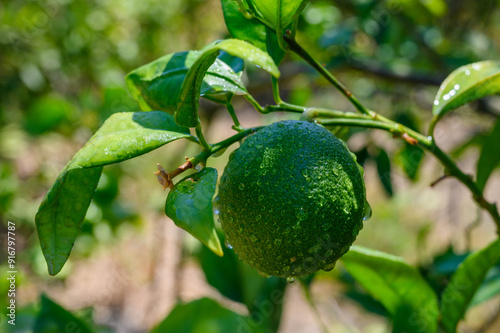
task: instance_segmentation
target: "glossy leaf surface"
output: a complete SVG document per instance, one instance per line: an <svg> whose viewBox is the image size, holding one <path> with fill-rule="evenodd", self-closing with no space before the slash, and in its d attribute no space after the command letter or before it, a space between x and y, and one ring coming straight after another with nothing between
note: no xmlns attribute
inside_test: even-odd
<svg viewBox="0 0 500 333"><path fill-rule="evenodd" d="M284 51L279 47L275 31L273 31L256 19L248 19L243 16L237 4L234 0L222 0L221 2L226 25L232 37L246 41L254 45L260 49L270 54L276 64L280 63L284 55Z"/></svg>
<svg viewBox="0 0 500 333"><path fill-rule="evenodd" d="M450 282L442 294L441 301L442 325L446 332L455 332L459 321L462 319L474 295L483 282L487 273L491 267L497 264L500 260L500 241L497 240L485 248L468 256L453 275Z"/></svg>
<svg viewBox="0 0 500 333"><path fill-rule="evenodd" d="M188 232L204 244L218 256L223 256L222 248L216 232L214 221L212 201L215 193L217 180L217 170L209 167L204 169L179 181L169 193L166 203L165 210L166 215L172 219L176 225Z"/></svg>
<svg viewBox="0 0 500 333"><path fill-rule="evenodd" d="M278 0L274 1L264 0L249 0L254 4L257 9L268 22L272 24L276 28L284 28L295 20L304 8L308 1L309 0Z"/></svg>
<svg viewBox="0 0 500 333"><path fill-rule="evenodd" d="M354 246L341 258L347 270L372 296L383 304L393 319L393 332L436 332L437 328L438 311L436 295L417 270L408 264L401 258L384 253L356 246Z"/></svg>
<svg viewBox="0 0 500 333"><path fill-rule="evenodd" d="M49 273L53 276L60 271L68 258L97 186L104 165L115 163L141 155L172 141L182 138L192 138L188 130L175 124L172 116L159 110L150 112L129 112L113 114L65 167L44 198L35 217L41 247L47 262Z"/></svg>
<svg viewBox="0 0 500 333"><path fill-rule="evenodd" d="M135 70L128 74L126 78L127 86L133 97L139 104L141 108L146 111L153 110L161 110L173 114L176 108L182 84L190 68L200 55L201 51L187 51L167 55L158 59ZM225 102L227 96L232 94L239 95L247 94L247 91L241 79L241 73L237 74L233 69L221 59L217 59L209 68L206 75L203 80L200 93L206 98L211 100Z"/></svg>
<svg viewBox="0 0 500 333"><path fill-rule="evenodd" d="M218 56L220 51L224 51L233 56L238 57L256 65L267 71L277 78L281 74L270 55L249 43L241 40L233 39L227 39L208 46L204 49L192 65L186 75L180 91L175 112L175 120L179 125L189 127L196 127L200 122L198 114L199 98L202 93L201 88L202 82L208 69Z"/></svg>
<svg viewBox="0 0 500 333"><path fill-rule="evenodd" d="M460 67L450 74L442 84L434 100L433 113L435 122L451 110L467 103L484 97L490 95L496 94L500 92L500 62L490 61L483 61Z"/></svg>

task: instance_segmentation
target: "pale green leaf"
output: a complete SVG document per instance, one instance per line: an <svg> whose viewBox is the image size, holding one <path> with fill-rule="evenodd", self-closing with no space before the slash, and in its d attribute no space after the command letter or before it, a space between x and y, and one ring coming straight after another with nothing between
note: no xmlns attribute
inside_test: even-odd
<svg viewBox="0 0 500 333"><path fill-rule="evenodd" d="M500 92L500 62L496 61L483 61L460 67L451 73L442 84L435 98L433 107L434 123L436 122L449 111L467 103L484 97L490 95L496 94Z"/></svg>

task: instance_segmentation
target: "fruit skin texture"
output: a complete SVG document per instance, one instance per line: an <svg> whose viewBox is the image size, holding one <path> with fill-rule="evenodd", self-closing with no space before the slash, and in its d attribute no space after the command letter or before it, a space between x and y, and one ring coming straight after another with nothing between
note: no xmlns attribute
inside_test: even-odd
<svg viewBox="0 0 500 333"><path fill-rule="evenodd" d="M362 226L365 203L365 190L362 171L345 145L325 128L313 123L302 121L281 121L264 128L246 139L238 149L233 152L221 178L219 192L220 220L228 242L240 258L263 274L281 277L294 277L312 274L320 269L331 270L338 258L348 251Z"/></svg>

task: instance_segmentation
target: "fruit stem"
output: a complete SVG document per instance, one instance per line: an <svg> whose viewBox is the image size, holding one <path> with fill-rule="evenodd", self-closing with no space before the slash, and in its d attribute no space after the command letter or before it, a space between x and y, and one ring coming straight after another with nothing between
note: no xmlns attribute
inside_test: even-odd
<svg viewBox="0 0 500 333"><path fill-rule="evenodd" d="M273 98L276 104L280 104L283 102L280 96L279 90L278 79L271 75L273 94Z"/></svg>
<svg viewBox="0 0 500 333"><path fill-rule="evenodd" d="M202 132L201 123L198 122L195 129L196 133L196 135L198 138L201 144L206 150L210 150L211 148L209 144L207 142Z"/></svg>
<svg viewBox="0 0 500 333"><path fill-rule="evenodd" d="M228 138L213 145L208 147L208 149L204 150L199 154L191 158L185 158L188 160L171 172L167 172L160 164L157 164L158 169L155 173L156 176L157 174L158 180L165 190L168 186L171 190L174 186L173 182L173 178L181 174L185 171L192 168L201 163L204 164L209 157L214 154L226 148L234 143L255 132L264 126L260 126L242 130L238 133Z"/></svg>
<svg viewBox="0 0 500 333"><path fill-rule="evenodd" d="M370 114L369 110L362 105L359 101L341 82L322 65L308 53L305 49L300 46L292 36L291 32L287 31L287 33L283 37L289 46L290 50L291 50L307 62L317 71L324 77L336 88L352 103L361 114L369 115Z"/></svg>
<svg viewBox="0 0 500 333"><path fill-rule="evenodd" d="M235 110L230 101L229 100L226 104L226 107L232 119L234 124L233 129L239 132L241 132L243 129L236 115Z"/></svg>
<svg viewBox="0 0 500 333"><path fill-rule="evenodd" d="M244 96L247 101L260 113L267 113L263 107L249 94L248 94Z"/></svg>

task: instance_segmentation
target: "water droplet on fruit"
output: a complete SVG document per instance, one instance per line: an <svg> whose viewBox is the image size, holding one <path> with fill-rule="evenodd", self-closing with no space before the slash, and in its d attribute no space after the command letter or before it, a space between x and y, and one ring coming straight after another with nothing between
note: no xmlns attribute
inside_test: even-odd
<svg viewBox="0 0 500 333"><path fill-rule="evenodd" d="M259 195L258 197L258 201L261 202L264 200L264 195Z"/></svg>
<svg viewBox="0 0 500 333"><path fill-rule="evenodd" d="M216 196L212 203L213 207L213 212L215 215L219 215L220 213L220 200L219 196Z"/></svg>
<svg viewBox="0 0 500 333"><path fill-rule="evenodd" d="M286 279L289 284L291 284L295 282L295 278L291 277L287 277Z"/></svg>
<svg viewBox="0 0 500 333"><path fill-rule="evenodd" d="M299 221L303 221L307 219L307 214L302 207L301 207L296 215L297 219L299 219Z"/></svg>
<svg viewBox="0 0 500 333"><path fill-rule="evenodd" d="M261 219L261 215L260 214L255 217L256 221L260 221Z"/></svg>
<svg viewBox="0 0 500 333"><path fill-rule="evenodd" d="M330 264L325 266L326 267L324 267L321 269L325 271L328 272L334 269L336 265L336 262L334 262Z"/></svg>
<svg viewBox="0 0 500 333"><path fill-rule="evenodd" d="M363 221L366 221L370 219L372 215L372 210L368 202L365 199L365 202L363 212Z"/></svg>
<svg viewBox="0 0 500 333"><path fill-rule="evenodd" d="M251 171L249 170L245 170L244 175L246 177L248 177L250 175Z"/></svg>
<svg viewBox="0 0 500 333"><path fill-rule="evenodd" d="M225 243L225 245L227 248L232 250L233 248L234 247L230 244L228 239L226 239L224 243Z"/></svg>
<svg viewBox="0 0 500 333"><path fill-rule="evenodd" d="M240 183L238 187L240 190L243 190L245 185L242 183Z"/></svg>

